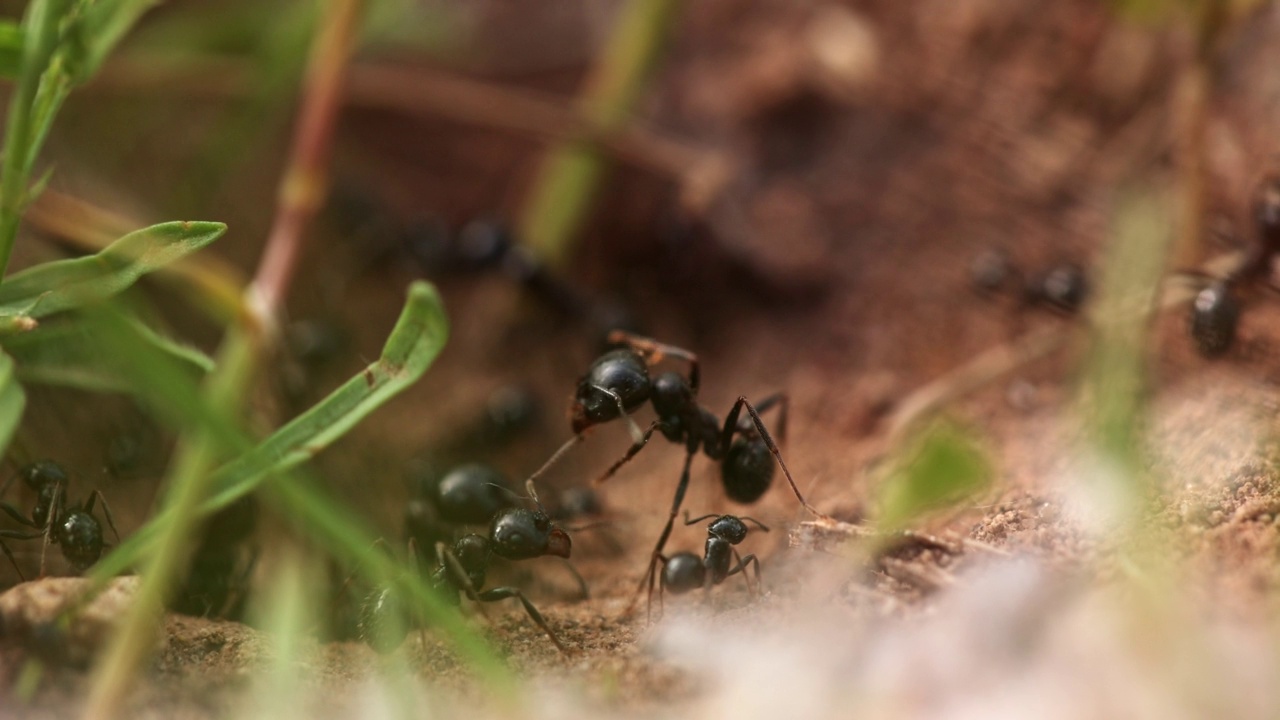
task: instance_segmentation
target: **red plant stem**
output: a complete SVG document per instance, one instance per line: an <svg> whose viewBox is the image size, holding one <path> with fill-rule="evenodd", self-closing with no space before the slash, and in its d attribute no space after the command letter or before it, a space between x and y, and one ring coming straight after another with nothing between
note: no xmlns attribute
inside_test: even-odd
<svg viewBox="0 0 1280 720"><path fill-rule="evenodd" d="M302 104L296 126L289 160L278 191L277 211L257 273L247 292L248 305L268 327L272 327L287 294L302 247L304 230L322 203L327 183L327 168L347 67L357 33L363 0L333 0L328 6L321 35L313 47L303 88Z"/></svg>

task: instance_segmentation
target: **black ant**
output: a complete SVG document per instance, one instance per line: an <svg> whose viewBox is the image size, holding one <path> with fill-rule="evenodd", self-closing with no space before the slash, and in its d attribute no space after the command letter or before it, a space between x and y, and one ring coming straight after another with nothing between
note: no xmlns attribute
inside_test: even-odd
<svg viewBox="0 0 1280 720"><path fill-rule="evenodd" d="M81 505L67 504L64 496L70 479L62 466L52 460L42 460L26 466L18 472L25 484L37 494L36 503L28 517L8 502L0 502L0 510L22 525L32 528L37 532L0 530L0 539L11 539L26 540L44 538L46 546L57 543L76 574L82 573L99 560L106 546L102 526L94 515L95 503L100 500L108 524L119 543L119 537L108 506L100 491L94 490ZM25 579L12 553L6 545L0 540L0 547L13 564L21 579ZM10 478L0 490L1 496L14 478ZM44 575L44 555L42 551L40 573Z"/></svg>
<svg viewBox="0 0 1280 720"><path fill-rule="evenodd" d="M514 505L513 494L504 475L492 467L478 463L461 464L438 478L429 471L415 479L412 495L405 509L405 534L420 547L434 547L437 542L452 542L456 526L487 524L501 510Z"/></svg>
<svg viewBox="0 0 1280 720"><path fill-rule="evenodd" d="M691 462L700 450L721 465L721 477L726 494L737 503L750 504L759 499L771 484L776 459L800 504L818 519L828 518L809 504L794 481L773 439L760 418L760 413L778 406L777 435L785 439L787 412L787 395L776 393L754 405L740 396L722 424L712 412L699 406L696 398L700 381L700 364L693 352L615 330L608 339L621 346L598 357L578 383L571 414L574 436L534 474L535 479L573 445L582 440L588 428L622 417L631 422L628 414L650 401L658 417L643 434L632 424L633 446L595 482L602 483L644 448L656 430L673 443L684 443L687 454L666 525L653 549L649 571L636 593L652 582L655 564L669 538L689 484ZM652 375L651 367L668 356L689 362L688 377L670 371ZM745 408L748 418L739 417Z"/></svg>
<svg viewBox="0 0 1280 720"><path fill-rule="evenodd" d="M1280 176L1272 175L1263 179L1258 186L1253 203L1253 218L1257 237L1240 264L1223 277L1217 277L1197 270L1181 271L1178 275L1204 282L1191 304L1187 328L1200 354L1209 359L1225 353L1234 341L1242 309L1237 289L1263 280L1272 270L1273 259L1280 253Z"/></svg>
<svg viewBox="0 0 1280 720"><path fill-rule="evenodd" d="M247 598L248 582L257 560L256 548L247 547L256 525L258 513L256 499L250 495L241 498L213 515L204 524L199 541L189 562L186 575L178 585L169 601L169 608L180 613L195 616L237 619L242 617Z"/></svg>
<svg viewBox="0 0 1280 720"><path fill-rule="evenodd" d="M720 584L730 576L741 573L750 593L752 588L746 569L750 565L755 573L757 590L761 587L759 560L754 554L740 557L734 546L740 544L748 534L747 520L766 533L770 529L758 520L744 516L710 514L691 519L686 510L684 520L686 527L714 517L708 528L708 534L702 559L692 552L679 552L669 557L658 555L653 562L662 564L659 599L666 591L680 595L699 588L708 588ZM649 576L649 605L652 600L654 574L652 567Z"/></svg>
<svg viewBox="0 0 1280 720"><path fill-rule="evenodd" d="M562 653L568 652L542 615L518 588L500 587L483 590L489 565L494 556L510 560L526 560L545 556L570 557L571 541L568 533L551 521L538 502L530 481L530 496L538 506L538 510L510 507L497 511L491 519L488 535L466 534L447 547L445 543L436 543L436 567L429 579L430 587L454 605L459 605L462 595L476 603L490 603L512 598L517 598L532 621L539 626ZM407 635L410 615L405 602L393 587L384 587L375 590L366 597L360 612L360 636L372 647L380 653L390 652L399 646Z"/></svg>
<svg viewBox="0 0 1280 720"><path fill-rule="evenodd" d="M1007 252L1001 249L989 249L979 254L969 266L970 280L975 289L984 294L992 295L1018 291L1016 285L1021 284L1021 305L1026 306L1042 307L1068 315L1077 313L1087 298L1089 291L1088 276L1081 266L1072 262L1059 262L1038 274L1020 282L1021 274L1014 265Z"/></svg>

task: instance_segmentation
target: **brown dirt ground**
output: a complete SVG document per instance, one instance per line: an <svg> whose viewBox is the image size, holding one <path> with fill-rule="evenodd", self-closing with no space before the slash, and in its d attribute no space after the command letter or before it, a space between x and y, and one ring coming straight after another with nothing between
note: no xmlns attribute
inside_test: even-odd
<svg viewBox="0 0 1280 720"><path fill-rule="evenodd" d="M1164 180L1171 174L1170 97L1188 43L1176 33L1118 24L1094 1L1027 3L1011 0L827 3L725 0L689 6L644 113L658 126L729 154L741 163L722 196L694 221L679 216L670 179L624 165L604 192L581 251L564 274L588 290L624 298L652 335L697 351L704 363L703 403L722 413L740 393L754 398L781 389L791 394L791 422L784 453L796 479L820 508L854 522L868 509L868 469L883 451L883 415L907 394L987 349L1034 329L1078 322L978 297L968 289L967 263L985 247L1005 247L1022 267L1095 259L1115 200L1133 179ZM1251 298L1236 349L1213 363L1198 358L1183 334L1181 311L1161 318L1153 363L1152 443L1159 486L1155 509L1168 543L1200 570L1197 587L1223 614L1258 615L1275 605L1280 490L1256 426L1280 404L1274 359L1280 308L1260 296ZM449 346L428 376L317 461L317 470L366 515L395 528L404 499L406 459L453 436L499 384L532 387L546 406L541 425L485 459L521 477L570 434L560 411L593 350L582 329L553 316L501 278L438 278L454 324ZM563 659L515 608L500 613L487 633L515 668L551 682L594 687L592 700L615 712L676 709L700 693L698 680L653 656L645 621L622 616L679 473L680 451L659 441L605 487L612 527L575 537L575 563L591 585L592 599L574 603L564 571L549 561L514 573L575 652ZM983 432L1000 464L997 488L975 505L934 519L925 529L951 541L966 539L1087 571L1106 583L1113 549L1071 524L1060 478L1072 470L1071 431L1057 422L1068 403L1076 351L1031 364L949 408ZM510 213L532 173L539 145L519 137L428 118L355 108L344 117L338 168L381 195L397 217L430 210L457 222L485 210ZM1247 238L1247 193L1274 149L1280 14L1261 11L1229 40L1209 122L1210 222ZM350 352L313 381L326 388L376 354L414 270L402 261L351 272L372 252L322 229L295 294L295 315L336 321L350 336ZM231 713L266 650L258 633L240 624L174 616L165 621L168 642L137 706L152 715L201 717ZM990 552L971 546L957 557L935 550L905 550L870 576L843 579L846 602L867 612L909 616ZM786 616L799 586L809 581L805 553L786 549L786 532L751 536L751 551L762 557L769 596L752 603L737 583L717 589L704 612L720 625L765 624ZM845 77L816 60L816 29L840 26L832 16L870 33L878 63L874 74ZM559 91L572 88L580 58L565 58L533 43L528 63L474 63L492 79ZM59 439L93 467L112 432L54 393L39 437ZM603 428L544 481L548 489L580 482L605 467L628 442L621 428ZM337 642L317 648L316 666L326 687L352 688L381 661L363 644ZM469 692L464 671L436 638L399 651L433 681ZM245 261L268 216L269 208L218 197L239 223L224 253ZM122 530L139 525L152 488L144 471L109 488ZM710 462L700 459L686 506L695 512L742 511L725 500ZM82 685L82 675L69 670L48 677L27 715L56 714ZM753 514L779 530L806 518L777 480ZM0 687L11 688L24 650L0 642ZM139 421L123 404L88 414L115 424ZM236 192L270 197L271 172L260 172ZM681 529L669 547L695 549L705 536ZM142 178L138 193L157 197L169 178ZM164 442L156 439L147 460L159 468ZM65 153L83 150L73 138L58 138ZM97 110L124 111L96 95Z"/></svg>

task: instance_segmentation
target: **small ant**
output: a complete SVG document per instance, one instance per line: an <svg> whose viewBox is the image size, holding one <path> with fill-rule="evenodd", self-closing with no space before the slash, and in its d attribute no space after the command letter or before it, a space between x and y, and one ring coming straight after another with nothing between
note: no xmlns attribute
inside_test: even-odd
<svg viewBox="0 0 1280 720"><path fill-rule="evenodd" d="M1229 349L1234 340L1242 309L1236 289L1262 280L1272 269L1272 261L1280 251L1280 176L1273 175L1263 179L1256 190L1253 206L1253 218L1258 240L1251 247L1239 267L1220 278L1198 271L1182 271L1180 275L1206 281L1206 285L1201 288L1191 303L1188 331L1201 355L1207 358L1219 357Z"/></svg>
<svg viewBox="0 0 1280 720"><path fill-rule="evenodd" d="M500 509L492 516L487 537L476 534L464 535L449 546L442 542L436 544L436 568L429 578L429 585L452 604L459 605L462 595L476 603L489 603L511 598L517 598L532 621L540 627L562 653L569 653L542 615L518 588L500 587L483 590L489 565L494 556L510 560L525 560L546 556L571 557L571 540L567 533L550 520L539 502L530 481L527 488L538 509L511 507ZM360 636L379 653L387 653L398 647L407 635L410 615L404 600L393 587L376 588L366 598L360 611Z"/></svg>
<svg viewBox="0 0 1280 720"><path fill-rule="evenodd" d="M1074 262L1058 262L1041 273L1021 282L1021 302L1023 306L1039 306L1069 315L1077 313L1087 298L1089 290L1088 278L1083 268ZM1021 274L1014 265L1007 252L1001 249L989 249L979 254L969 266L970 280L975 289L984 294L994 295L1015 290Z"/></svg>
<svg viewBox="0 0 1280 720"><path fill-rule="evenodd" d="M682 594L698 588L706 589L720 584L730 576L741 573L750 593L752 588L746 569L750 565L755 573L757 591L761 586L759 560L753 553L741 558L734 547L744 540L749 530L747 520L766 533L770 529L753 517L709 514L691 519L687 511L683 514L686 527L714 517L708 528L708 534L702 559L692 552L680 552L668 557L660 555L655 557L654 563L661 562L662 568L659 595L660 603L664 592ZM652 602L654 572L651 567L648 590L650 607ZM737 562L731 565L731 559Z"/></svg>
<svg viewBox="0 0 1280 720"><path fill-rule="evenodd" d="M804 498L781 456L779 449L760 418L760 413L778 406L777 435L785 439L788 398L783 392L772 395L754 405L740 395L723 423L696 402L701 374L698 359L692 352L617 330L609 335L610 341L621 346L598 357L578 383L571 414L574 437L565 444L532 477L538 477L593 426L623 417L631 426L634 443L595 483L602 483L644 448L656 430L670 441L685 444L686 458L667 522L651 554L650 570L637 589L637 596L653 580L655 564L671 534L689 484L691 462L700 451L721 464L721 479L727 495L737 503L749 504L759 500L772 482L775 459L801 505L817 518L827 519ZM641 407L650 401L658 417L642 434L630 419L629 413ZM668 356L689 362L688 377L672 371L653 375L651 367ZM745 408L748 418L739 417Z"/></svg>
<svg viewBox="0 0 1280 720"><path fill-rule="evenodd" d="M45 547L56 543L76 574L82 573L99 560L107 545L104 540L102 526L94 515L95 503L100 500L108 524L119 543L119 537L108 506L100 491L94 490L82 504L66 504L65 490L69 483L69 477L62 466L52 460L43 460L24 466L18 474L29 488L37 493L36 503L28 517L8 502L0 502L0 510L22 525L32 528L37 532L0 530L0 547L14 566L21 579L26 580L12 553L2 539L28 540L44 537ZM42 550L40 574L44 576L44 554ZM0 496L14 479L10 478L0 490Z"/></svg>

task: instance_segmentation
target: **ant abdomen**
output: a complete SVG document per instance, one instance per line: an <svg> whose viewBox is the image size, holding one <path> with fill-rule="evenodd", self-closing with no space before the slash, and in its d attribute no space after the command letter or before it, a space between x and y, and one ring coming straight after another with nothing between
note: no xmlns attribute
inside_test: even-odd
<svg viewBox="0 0 1280 720"><path fill-rule="evenodd" d="M722 480L726 493L733 501L743 504L753 504L768 490L774 473L774 459L771 452L765 443L755 438L738 438L731 445L721 465Z"/></svg>
<svg viewBox="0 0 1280 720"><path fill-rule="evenodd" d="M667 559L662 570L663 578L663 587L668 591L674 594L683 594L704 586L706 569L701 558L690 552L679 552Z"/></svg>
<svg viewBox="0 0 1280 720"><path fill-rule="evenodd" d="M1189 330L1199 352L1205 357L1217 357L1228 350L1234 339L1240 315L1240 305L1228 285L1222 281L1215 281L1198 293L1193 302Z"/></svg>

